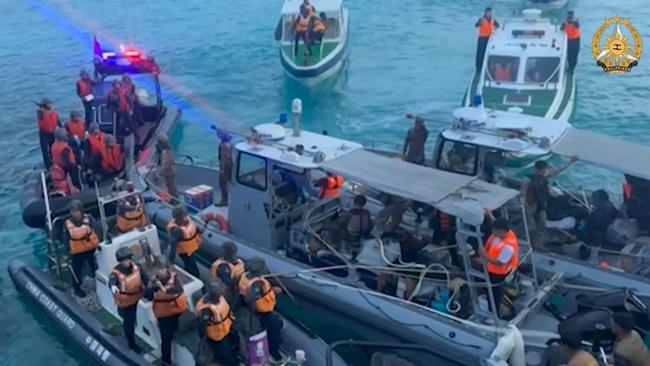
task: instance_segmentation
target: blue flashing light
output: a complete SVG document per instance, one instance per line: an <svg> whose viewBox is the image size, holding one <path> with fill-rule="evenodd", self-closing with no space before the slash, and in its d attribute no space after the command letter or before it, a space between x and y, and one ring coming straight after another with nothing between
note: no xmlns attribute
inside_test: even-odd
<svg viewBox="0 0 650 366"><path fill-rule="evenodd" d="M283 124L287 123L287 113L285 112L283 112L279 114L279 118L278 122L279 124Z"/></svg>
<svg viewBox="0 0 650 366"><path fill-rule="evenodd" d="M482 105L482 96L477 94L477 95L474 96L473 101L474 106L477 107L481 105Z"/></svg>

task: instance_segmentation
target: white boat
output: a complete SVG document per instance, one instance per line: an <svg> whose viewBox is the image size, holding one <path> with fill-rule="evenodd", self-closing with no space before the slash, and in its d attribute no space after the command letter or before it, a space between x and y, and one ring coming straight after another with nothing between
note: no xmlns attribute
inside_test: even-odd
<svg viewBox="0 0 650 366"><path fill-rule="evenodd" d="M526 5L529 6L539 8L543 10L553 10L562 8L566 6L569 0L526 0Z"/></svg>
<svg viewBox="0 0 650 366"><path fill-rule="evenodd" d="M311 56L307 57L304 42L300 40L296 51L295 44L295 22L300 13L300 5L304 2L300 0L285 0L281 12L281 18L276 29L275 37L279 44L279 51L281 63L288 76L308 86L315 85L335 74L341 69L346 58L349 26L348 19L348 11L343 5L341 0L313 0L311 3L319 17L324 13L327 18L325 22L326 30L321 43L311 45Z"/></svg>
<svg viewBox="0 0 650 366"><path fill-rule="evenodd" d="M523 11L523 17L509 20L504 24L502 29L497 29L490 39L486 49L482 69L474 75L467 89L463 102L464 107L474 105L475 95L481 95L484 106L492 109L505 110L514 107L520 108L522 113L530 115L567 121L573 113L575 93L575 74L567 72L567 35L547 18L541 18L541 11L537 9L528 9Z"/></svg>

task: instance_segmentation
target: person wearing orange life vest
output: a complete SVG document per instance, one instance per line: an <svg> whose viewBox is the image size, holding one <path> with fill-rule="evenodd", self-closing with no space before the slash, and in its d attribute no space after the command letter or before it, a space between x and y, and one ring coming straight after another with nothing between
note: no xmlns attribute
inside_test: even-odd
<svg viewBox="0 0 650 366"><path fill-rule="evenodd" d="M77 161L82 161L81 150L82 145L86 135L85 127L84 122L81 117L81 113L73 110L70 114L70 119L64 123L64 127L68 133L69 141L70 146L72 147L76 157Z"/></svg>
<svg viewBox="0 0 650 366"><path fill-rule="evenodd" d="M486 213L491 223L491 232L484 245L479 250L480 255L483 260L488 272L490 281L492 288L497 313L501 316L500 311L500 305L506 292L506 278L517 268L518 262L518 240L515 233L511 230L509 222L504 218L495 219L490 211L486 209Z"/></svg>
<svg viewBox="0 0 650 366"><path fill-rule="evenodd" d="M339 197L340 189L344 183L344 179L342 176L332 173L328 172L326 177L319 179L315 182L315 186L320 188L318 197L319 199L328 198L334 198Z"/></svg>
<svg viewBox="0 0 650 366"><path fill-rule="evenodd" d="M95 249L98 247L100 240L96 223L92 216L84 213L83 203L78 200L73 200L70 204L70 218L64 221L62 240L69 245L69 250L73 275L73 284L74 292L77 297L85 297L86 293L81 288L84 265L87 263L91 271L90 276L94 279L97 266L95 256Z"/></svg>
<svg viewBox="0 0 650 366"><path fill-rule="evenodd" d="M309 27L309 35L310 43L316 44L318 45L322 43L322 40L326 31L326 27L327 17L325 13L321 12L318 17L314 15L311 17Z"/></svg>
<svg viewBox="0 0 650 366"><path fill-rule="evenodd" d="M105 138L106 140L106 134L100 130L99 123L94 122L89 125L89 131L83 144L84 158L84 163L88 174L94 173L99 174L101 173L101 158L106 145Z"/></svg>
<svg viewBox="0 0 650 366"><path fill-rule="evenodd" d="M222 245L222 257L214 261L211 266L211 277L213 280L218 279L228 287L227 295L229 295L229 299L232 303L235 299L230 298L231 294L236 292L239 281L245 270L245 263L237 255L237 247L235 243L229 240Z"/></svg>
<svg viewBox="0 0 650 366"><path fill-rule="evenodd" d="M105 176L112 176L118 173L122 170L124 163L124 157L120 145L117 144L114 135L106 135L105 142L105 149L102 150L101 161L101 165L102 171Z"/></svg>
<svg viewBox="0 0 650 366"><path fill-rule="evenodd" d="M214 281L208 285L207 293L197 302L195 314L198 321L198 331L200 339L205 339L207 343L210 347L216 360L221 365L231 366L238 365L232 351L230 339L230 333L234 319L232 314L230 305L225 297L221 283L218 281Z"/></svg>
<svg viewBox="0 0 650 366"><path fill-rule="evenodd" d="M67 174L63 168L58 165L54 164L49 168L50 179L52 182L52 189L50 189L50 196L62 195L63 196L69 196L74 193L78 192L78 189L68 182Z"/></svg>
<svg viewBox="0 0 650 366"><path fill-rule="evenodd" d="M580 48L580 27L578 18L574 16L574 11L567 11L567 18L561 26L561 30L565 31L567 38L567 52L568 70L571 74L573 72L577 63L577 60Z"/></svg>
<svg viewBox="0 0 650 366"><path fill-rule="evenodd" d="M478 38L476 58L476 63L475 65L477 74L482 68L485 52L489 39L493 33L494 29L499 27L498 23L492 16L492 7L486 7L484 13L478 20L475 25L478 30Z"/></svg>
<svg viewBox="0 0 650 366"><path fill-rule="evenodd" d="M170 241L171 246L169 254L169 262L173 263L177 253L184 263L184 269L197 278L199 277L199 270L193 255L198 249L201 243L201 233L188 215L186 209L182 206L176 206L172 211L172 218L166 227L167 234Z"/></svg>
<svg viewBox="0 0 650 366"><path fill-rule="evenodd" d="M114 267L109 275L109 287L113 295L119 314L123 320L123 328L128 344L129 348L138 353L141 351L135 341L135 328L137 309L138 303L144 292L145 286L149 281L145 271L142 271L132 260L133 253L129 247L121 247L116 252L116 258L119 263Z"/></svg>
<svg viewBox="0 0 650 366"><path fill-rule="evenodd" d="M294 55L296 55L297 57L299 41L302 38L304 46L304 52L305 56L311 56L311 48L309 43L308 32L308 28L310 21L311 17L313 16L307 8L301 6L300 13L296 19L294 25L295 32L294 49Z"/></svg>
<svg viewBox="0 0 650 366"><path fill-rule="evenodd" d="M184 293L182 284L172 266L166 263L165 258L158 258L158 264L155 270L155 275L145 290L144 294L144 298L153 302L153 312L158 322L161 340L162 365L169 366L172 364L172 344L174 335L179 327L179 316L187 310L187 298Z"/></svg>
<svg viewBox="0 0 650 366"><path fill-rule="evenodd" d="M146 216L142 200L140 196L136 194L132 194L122 199L118 202L117 209L117 213L116 228L121 234L135 229L143 229L148 223L147 216ZM134 183L129 181L130 182L126 182L125 190L130 193L134 192Z"/></svg>
<svg viewBox="0 0 650 366"><path fill-rule="evenodd" d="M52 163L58 165L63 168L65 172L69 175L73 184L79 189L81 189L81 185L77 163L73 149L68 143L68 139L67 132L62 128L57 128L54 134L55 136L55 141L52 145L51 149Z"/></svg>
<svg viewBox="0 0 650 366"><path fill-rule="evenodd" d="M81 70L79 74L79 78L76 82L76 90L77 94L81 101L84 107L85 117L85 123L87 128L92 122L92 114L93 98L92 91L93 83L86 70Z"/></svg>
<svg viewBox="0 0 650 366"><path fill-rule="evenodd" d="M107 97L109 106L113 109L116 126L118 135L122 136L126 136L132 133L131 115L133 99L129 90L133 85L124 85L118 80L114 80L112 83L112 88L108 93Z"/></svg>
<svg viewBox="0 0 650 366"><path fill-rule="evenodd" d="M52 165L51 146L54 141L54 132L60 123L58 113L53 107L53 103L50 99L44 98L38 104L37 117L37 121L39 133L39 139L44 163L47 169Z"/></svg>
<svg viewBox="0 0 650 366"><path fill-rule="evenodd" d="M448 249L452 264L460 268L464 267L463 261L458 252L456 237L456 219L455 217L437 209L434 209L431 217L429 221L429 227L434 230L432 240L435 245L438 245L443 247L448 246Z"/></svg>
<svg viewBox="0 0 650 366"><path fill-rule="evenodd" d="M259 318L266 332L267 330L269 350L272 357L271 363L281 363L284 358L280 351L280 346L282 342L281 335L281 330L283 326L283 322L274 311L276 303L276 294L280 293L281 289L275 286L265 277L269 272L264 259L258 257L254 257L248 260L246 267L246 272L241 276L238 287L241 295L251 309Z"/></svg>

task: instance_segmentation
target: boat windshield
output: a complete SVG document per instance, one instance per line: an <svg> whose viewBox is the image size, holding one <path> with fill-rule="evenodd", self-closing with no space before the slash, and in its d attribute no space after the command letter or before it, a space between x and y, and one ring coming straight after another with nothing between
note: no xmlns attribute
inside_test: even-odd
<svg viewBox="0 0 650 366"><path fill-rule="evenodd" d="M334 11L330 12L320 12L316 15L314 15L314 19L320 19L323 23L325 27L325 32L323 36L323 40L334 40L339 38L341 34L340 13L339 11ZM286 43L295 41L295 25L298 15L296 14L288 14L283 16L282 22L283 24L283 32L282 41ZM311 29L313 23L310 20L310 25L308 29Z"/></svg>
<svg viewBox="0 0 650 366"><path fill-rule="evenodd" d="M498 82L515 82L517 79L520 61L519 57L513 56L491 55L488 59L488 65L486 74L486 78Z"/></svg>
<svg viewBox="0 0 650 366"><path fill-rule="evenodd" d="M548 82L558 82L559 77L559 73L558 71L560 63L560 57L529 57L526 62L525 77L525 83L531 84L538 83L542 84Z"/></svg>
<svg viewBox="0 0 650 366"><path fill-rule="evenodd" d="M476 175L477 166L476 163L478 155L478 148L476 145L466 144L450 140L444 140L442 143L436 164L438 169L460 174L473 176Z"/></svg>

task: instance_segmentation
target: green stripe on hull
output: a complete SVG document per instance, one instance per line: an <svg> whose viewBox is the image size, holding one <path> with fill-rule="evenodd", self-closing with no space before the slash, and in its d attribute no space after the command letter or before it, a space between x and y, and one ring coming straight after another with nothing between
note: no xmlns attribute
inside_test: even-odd
<svg viewBox="0 0 650 366"><path fill-rule="evenodd" d="M517 106L524 111L521 113L536 116L543 117L548 113L549 109L552 104L557 93L555 90L522 90L520 93L530 95L531 99L531 104L528 106ZM483 87L483 102L486 108L496 109L497 110L506 110L514 106L503 104L505 94L516 94L518 91L514 89L508 89L488 87Z"/></svg>
<svg viewBox="0 0 650 366"><path fill-rule="evenodd" d="M561 116L568 104L572 94L572 91L575 87L574 83L575 79L574 74L567 74L565 78L565 83L564 94L560 105L557 111L553 117L554 119L558 119ZM569 116L569 120L573 112L572 110ZM574 106L575 108L575 103Z"/></svg>

